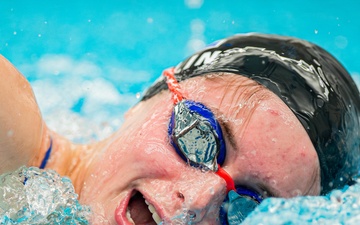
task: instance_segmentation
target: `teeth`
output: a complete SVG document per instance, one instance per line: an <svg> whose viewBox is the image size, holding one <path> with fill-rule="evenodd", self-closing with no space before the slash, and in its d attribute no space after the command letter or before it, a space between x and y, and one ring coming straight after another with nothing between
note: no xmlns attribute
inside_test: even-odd
<svg viewBox="0 0 360 225"><path fill-rule="evenodd" d="M157 224L160 224L162 222L161 219L157 213L155 213L157 212L153 213L152 217Z"/></svg>
<svg viewBox="0 0 360 225"><path fill-rule="evenodd" d="M155 207L146 200L145 201L145 202L148 206L149 211L152 213L152 217L157 224L160 224L162 221L160 217L157 213Z"/></svg>
<svg viewBox="0 0 360 225"><path fill-rule="evenodd" d="M131 217L130 211L128 208L126 212L126 217L131 223L135 225L135 223Z"/></svg>

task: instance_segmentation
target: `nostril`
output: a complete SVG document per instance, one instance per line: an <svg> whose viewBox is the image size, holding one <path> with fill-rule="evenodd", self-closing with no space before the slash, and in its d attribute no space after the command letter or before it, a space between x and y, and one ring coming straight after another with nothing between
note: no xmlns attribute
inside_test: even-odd
<svg viewBox="0 0 360 225"><path fill-rule="evenodd" d="M177 197L181 199L183 202L185 199L184 195L180 192L177 192Z"/></svg>

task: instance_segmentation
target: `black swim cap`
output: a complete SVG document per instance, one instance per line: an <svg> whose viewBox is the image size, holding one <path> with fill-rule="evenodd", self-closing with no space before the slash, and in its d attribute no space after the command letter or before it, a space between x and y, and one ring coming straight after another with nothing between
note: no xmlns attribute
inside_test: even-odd
<svg viewBox="0 0 360 225"><path fill-rule="evenodd" d="M176 78L180 81L197 76L215 72L229 72L250 78L265 86L283 100L296 116L307 132L317 152L320 163L322 194L351 183L353 176L358 174L360 164L359 129L360 96L356 85L348 73L338 61L322 48L309 42L294 38L271 35L249 34L247 35L238 35L215 42L202 51L196 53L178 65L175 71ZM160 79L146 91L142 99L144 101L167 87L165 81Z"/></svg>

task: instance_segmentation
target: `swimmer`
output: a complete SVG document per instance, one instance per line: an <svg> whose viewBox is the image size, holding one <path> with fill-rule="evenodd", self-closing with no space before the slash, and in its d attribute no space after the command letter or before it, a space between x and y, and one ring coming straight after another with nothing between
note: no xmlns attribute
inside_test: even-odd
<svg viewBox="0 0 360 225"><path fill-rule="evenodd" d="M94 213L92 224L154 224L158 223L171 224L181 221L191 224L239 224L265 197L290 197L306 195L320 195L353 182L353 177L359 169L359 123L360 101L359 91L347 71L327 52L314 44L294 38L272 35L248 34L233 36L216 42L172 68L166 69L161 76L144 94L142 100L129 110L120 129L107 139L87 145L76 145L47 128L42 118L29 83L5 58L0 58L0 147L0 173L16 169L22 165L35 166L56 170L60 174L71 178L81 203L90 205Z"/></svg>

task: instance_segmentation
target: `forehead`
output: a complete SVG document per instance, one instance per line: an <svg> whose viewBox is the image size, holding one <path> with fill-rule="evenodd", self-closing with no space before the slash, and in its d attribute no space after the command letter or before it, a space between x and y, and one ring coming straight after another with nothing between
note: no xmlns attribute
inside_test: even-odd
<svg viewBox="0 0 360 225"><path fill-rule="evenodd" d="M180 83L185 96L193 100L205 103L209 107L216 113L223 114L230 110L231 117L236 117L241 108L241 113L248 113L257 106L259 102L273 98L277 98L275 95L262 85L246 77L229 73L212 73L203 76L186 80Z"/></svg>

